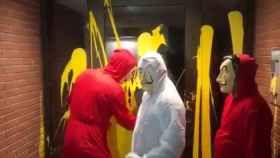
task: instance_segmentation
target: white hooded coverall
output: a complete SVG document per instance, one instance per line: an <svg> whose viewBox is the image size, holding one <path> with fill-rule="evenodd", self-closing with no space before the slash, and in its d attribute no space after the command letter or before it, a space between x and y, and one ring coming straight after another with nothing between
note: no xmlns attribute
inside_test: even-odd
<svg viewBox="0 0 280 158"><path fill-rule="evenodd" d="M138 67L142 70L142 73L150 74L148 79L152 81L150 89L145 92L137 115L137 121L133 133L132 152L128 154L126 158L180 158L185 146L185 127L186 123L185 116L185 108L181 99L174 85L167 75L167 68L161 56L157 53L148 53L140 59Z"/></svg>

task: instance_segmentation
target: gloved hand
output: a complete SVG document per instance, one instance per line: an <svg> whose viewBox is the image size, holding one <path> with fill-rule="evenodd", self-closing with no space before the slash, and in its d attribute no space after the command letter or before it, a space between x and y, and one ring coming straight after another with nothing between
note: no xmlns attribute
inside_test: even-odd
<svg viewBox="0 0 280 158"><path fill-rule="evenodd" d="M129 152L131 153L127 154L125 158L142 158L140 156L133 152Z"/></svg>

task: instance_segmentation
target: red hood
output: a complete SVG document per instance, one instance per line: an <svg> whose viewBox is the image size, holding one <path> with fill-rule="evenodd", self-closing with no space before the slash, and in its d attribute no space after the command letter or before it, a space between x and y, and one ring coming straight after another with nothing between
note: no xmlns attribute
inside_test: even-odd
<svg viewBox="0 0 280 158"><path fill-rule="evenodd" d="M135 58L128 50L124 49L115 49L113 52L108 65L104 68L105 72L106 72L109 74L118 82L124 77L125 77L130 70L137 65L137 61Z"/></svg>
<svg viewBox="0 0 280 158"><path fill-rule="evenodd" d="M237 90L237 98L239 98L247 96L257 92L257 87L255 81L255 77L258 65L257 67L257 65L254 58L246 54L243 54L239 56L239 60L238 69L236 74Z"/></svg>

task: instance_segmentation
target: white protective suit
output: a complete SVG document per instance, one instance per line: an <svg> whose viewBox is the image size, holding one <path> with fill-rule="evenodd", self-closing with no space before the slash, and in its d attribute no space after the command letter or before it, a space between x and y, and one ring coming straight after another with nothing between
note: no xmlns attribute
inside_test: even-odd
<svg viewBox="0 0 280 158"><path fill-rule="evenodd" d="M141 80L143 88L145 91L137 116L137 121L133 133L132 152L127 155L126 158L179 158L184 150L185 144L185 127L186 123L185 116L185 108L181 99L174 85L167 75L167 68L161 56L156 53L148 53L140 59L138 67L140 72Z"/></svg>

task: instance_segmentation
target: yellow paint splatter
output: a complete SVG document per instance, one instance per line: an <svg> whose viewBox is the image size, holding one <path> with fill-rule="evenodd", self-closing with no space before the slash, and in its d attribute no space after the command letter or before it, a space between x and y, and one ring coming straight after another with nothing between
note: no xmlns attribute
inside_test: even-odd
<svg viewBox="0 0 280 158"><path fill-rule="evenodd" d="M109 142L110 149L114 158L120 158L125 157L126 154L131 151L131 149L132 131L129 131L122 127L114 121L112 122L112 126L110 129L108 138ZM161 29L163 29L164 25L160 25L153 30L152 31L152 35L147 32L141 33L137 40L138 52L138 56L140 57L144 55L147 51L151 51L156 52L162 44L167 45L166 43L166 39L165 35L161 33ZM137 100L136 91L141 88L138 72L134 72L132 79L125 82L122 86L125 91L125 92L127 107L131 112L136 113L137 109Z"/></svg>
<svg viewBox="0 0 280 158"><path fill-rule="evenodd" d="M125 156L131 149L132 131L129 131L119 125L113 117L111 122L111 126L108 132L108 142L110 150L114 158L121 158ZM87 65L86 61L86 52L82 49L75 49L70 60L67 64L62 74L60 87L61 103L64 90L64 86L65 84L69 85L69 92L70 94L72 84L73 84L77 76L84 70L85 70ZM88 27L90 35L90 48L91 68L93 65L93 52L95 51L97 57L101 67L107 65L108 57L106 52L105 52L103 40L95 19L95 17L92 11L89 11L89 23ZM144 33L140 35L137 42L138 46L138 54L140 58L143 55L148 51L157 51L161 44L166 45L166 41L165 36L160 32L164 25L161 25L152 31L152 35L149 33ZM122 85L125 91L126 101L129 111L136 113L137 109L137 102L135 94L137 90L141 87L137 71L133 75L132 79L126 82ZM110 16L110 19L116 40L119 39L117 31L114 22L112 14L112 8L107 6L108 11ZM70 113L68 109L64 114L59 124L65 124L65 120L69 119ZM73 79L70 81L68 81L69 75L72 70L73 72ZM108 2L104 4L108 5Z"/></svg>
<svg viewBox="0 0 280 158"><path fill-rule="evenodd" d="M87 58L85 50L81 48L75 48L73 52L71 58L64 69L63 73L62 73L60 85L60 89L61 105L62 105L64 89L64 85L66 84L69 85L69 93L71 92L72 86L76 79L80 74L82 72L86 70L87 66ZM73 76L71 80L69 82L68 78L69 79L70 72L72 72Z"/></svg>
<svg viewBox="0 0 280 158"><path fill-rule="evenodd" d="M199 152L200 150L203 158L212 158L211 145L211 132L210 111L211 103L213 103L212 91L211 91L210 68L211 63L212 43L213 39L214 31L212 27L207 25L203 25L201 29L200 44L197 54L197 70L198 74L197 81L196 104L195 106L196 110L195 115L194 140L193 145L193 158L199 158ZM201 146L199 145L201 141Z"/></svg>
<svg viewBox="0 0 280 158"><path fill-rule="evenodd" d="M86 70L87 66L87 58L85 50L81 48L76 48L72 53L70 60L68 62L65 67L61 76L60 88L60 92L61 106L65 106L63 104L64 86L67 85L69 86L68 93L67 95L68 97L72 89L72 86L75 82L77 78L82 72ZM60 119L57 127L54 134L54 137L55 139L61 127L62 128L64 129L65 125L68 120L70 116L70 112L68 108L67 109L63 115ZM72 79L69 81L70 72L72 72Z"/></svg>
<svg viewBox="0 0 280 158"><path fill-rule="evenodd" d="M143 56L145 53L151 50L152 50L151 34L147 32L142 33L138 38L137 41L138 49L137 53L139 57Z"/></svg>
<svg viewBox="0 0 280 158"><path fill-rule="evenodd" d="M43 111L41 108L40 115L40 122L39 137L39 158L45 158L45 131L44 120L44 116L42 111Z"/></svg>
<svg viewBox="0 0 280 158"><path fill-rule="evenodd" d="M162 25L158 25L153 31L152 29L152 34L148 33L150 32L145 32L141 34L140 35L137 40L138 49L137 50L138 57L142 57L143 55L149 51L156 52L162 44L163 45L167 45L166 39L165 35L161 33L162 30L164 26Z"/></svg>
<svg viewBox="0 0 280 158"><path fill-rule="evenodd" d="M90 41L90 45L91 63L91 67L93 67L93 47L94 47L96 55L97 55L100 66L101 67L103 67L108 64L108 59L107 54L105 50L103 39L103 38L100 31L99 27L98 27L94 13L91 11L89 11L89 25Z"/></svg>
<svg viewBox="0 0 280 158"><path fill-rule="evenodd" d="M244 31L243 24L243 18L242 14L238 11L233 11L229 13L228 16L230 26L231 36L232 40L233 54L239 55L242 54L243 50Z"/></svg>

